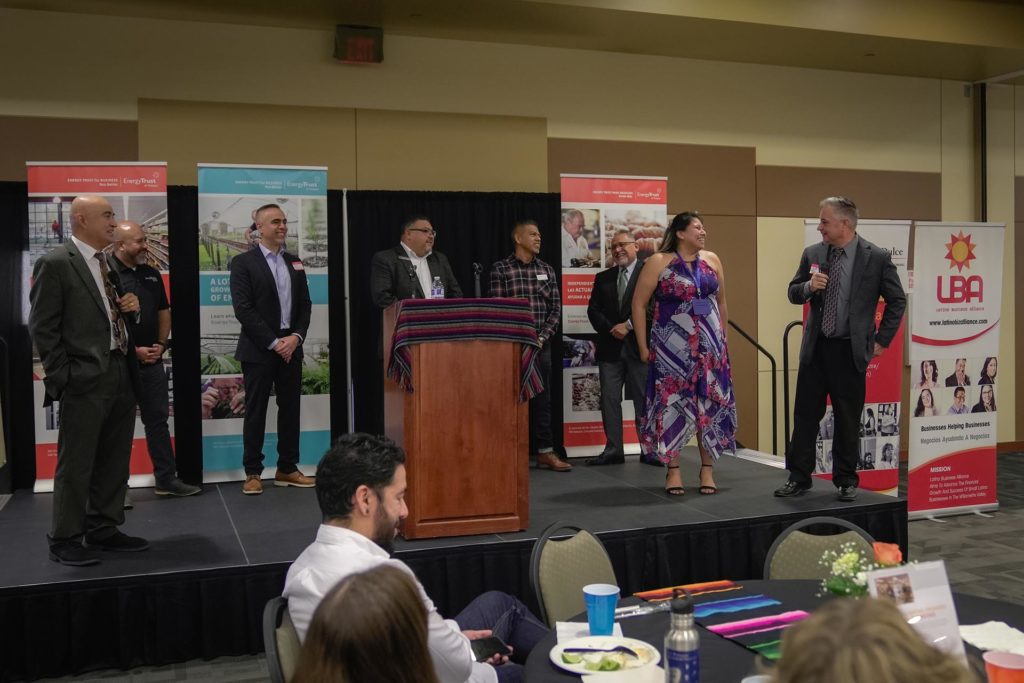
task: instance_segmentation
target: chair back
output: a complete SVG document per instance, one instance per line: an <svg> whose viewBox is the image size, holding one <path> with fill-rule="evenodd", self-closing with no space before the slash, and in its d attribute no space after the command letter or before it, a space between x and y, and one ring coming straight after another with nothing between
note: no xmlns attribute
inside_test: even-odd
<svg viewBox="0 0 1024 683"><path fill-rule="evenodd" d="M601 541L587 529L564 521L558 521L547 527L535 543L531 556L530 576L531 584L537 600L541 617L550 627L586 610L582 591L583 586L593 583L617 584L611 561ZM563 531L573 532L566 538L554 538L558 532Z"/></svg>
<svg viewBox="0 0 1024 683"><path fill-rule="evenodd" d="M288 611L288 602L286 598L277 596L266 603L263 613L263 638L269 672L272 683L286 683L293 677L301 649L300 641Z"/></svg>
<svg viewBox="0 0 1024 683"><path fill-rule="evenodd" d="M873 538L865 531L853 523L834 517L812 517L795 523L783 531L770 547L764 564L763 577L767 579L824 579L831 575L830 568L820 563L825 550L839 551L845 543L851 543L868 558L873 557ZM827 525L845 530L839 533L828 535L813 534L800 530L813 525Z"/></svg>

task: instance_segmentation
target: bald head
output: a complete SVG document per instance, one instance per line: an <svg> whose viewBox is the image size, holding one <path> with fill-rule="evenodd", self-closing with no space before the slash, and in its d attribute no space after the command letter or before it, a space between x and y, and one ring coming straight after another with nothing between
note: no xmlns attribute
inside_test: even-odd
<svg viewBox="0 0 1024 683"><path fill-rule="evenodd" d="M85 195L74 198L71 207L71 225L74 236L95 249L100 250L108 246L114 239L114 231L116 227L115 215L109 202L101 196Z"/></svg>
<svg viewBox="0 0 1024 683"><path fill-rule="evenodd" d="M140 225L133 221L119 221L114 232L115 246L115 256L124 264L130 266L147 264L149 256L145 233Z"/></svg>

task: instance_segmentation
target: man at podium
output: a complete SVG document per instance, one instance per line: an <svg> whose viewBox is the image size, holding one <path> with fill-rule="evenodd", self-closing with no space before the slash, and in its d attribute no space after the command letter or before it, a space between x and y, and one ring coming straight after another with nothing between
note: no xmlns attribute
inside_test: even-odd
<svg viewBox="0 0 1024 683"><path fill-rule="evenodd" d="M429 219L424 216L414 216L404 222L399 246L378 252L373 256L371 264L371 293L374 303L381 308L386 308L396 301L413 298L462 298L463 294L446 257L433 249L436 233ZM433 291L437 278L441 287L439 295Z"/></svg>
<svg viewBox="0 0 1024 683"><path fill-rule="evenodd" d="M512 233L514 252L506 258L493 264L490 274L490 297L526 298L530 303L541 348L537 365L543 382L543 390L530 400L529 410L530 436L530 453L536 455L537 466L560 472L572 470L572 465L559 458L554 452L552 436L550 394L549 388L551 371L551 340L560 325L561 306L559 289L554 268L538 258L542 238L536 221L524 220L516 224Z"/></svg>

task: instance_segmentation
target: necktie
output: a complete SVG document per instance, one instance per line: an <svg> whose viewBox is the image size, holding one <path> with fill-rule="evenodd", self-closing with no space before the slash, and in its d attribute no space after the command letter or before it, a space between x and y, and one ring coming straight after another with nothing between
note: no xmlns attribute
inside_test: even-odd
<svg viewBox="0 0 1024 683"><path fill-rule="evenodd" d="M620 267L617 283L617 292L618 302L621 307L624 295L628 283L627 272L627 268L623 267Z"/></svg>
<svg viewBox="0 0 1024 683"><path fill-rule="evenodd" d="M836 332L839 291L840 287L839 283L843 272L843 258L844 250L840 248L833 248L829 261L829 279L825 291L821 331L825 336L830 337Z"/></svg>
<svg viewBox="0 0 1024 683"><path fill-rule="evenodd" d="M127 355L128 345L128 338L126 324L117 306L117 296L109 277L109 272L105 256L102 252L97 252L93 255L99 263L100 270L106 296L110 310L110 319L114 340L121 352Z"/></svg>
<svg viewBox="0 0 1024 683"><path fill-rule="evenodd" d="M279 253L275 254L271 252L271 266L274 276L282 313L281 320L282 329L286 328L290 326L291 301L290 288L290 276L287 269L287 265L284 261L283 256Z"/></svg>

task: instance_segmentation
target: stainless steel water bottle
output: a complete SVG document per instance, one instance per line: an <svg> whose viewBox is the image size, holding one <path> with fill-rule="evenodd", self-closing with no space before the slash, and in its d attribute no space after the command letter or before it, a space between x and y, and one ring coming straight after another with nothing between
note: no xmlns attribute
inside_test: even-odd
<svg viewBox="0 0 1024 683"><path fill-rule="evenodd" d="M665 679L666 683L697 683L699 679L699 651L700 637L694 622L692 598L687 591L677 590L671 604L671 624L664 641L664 657Z"/></svg>

